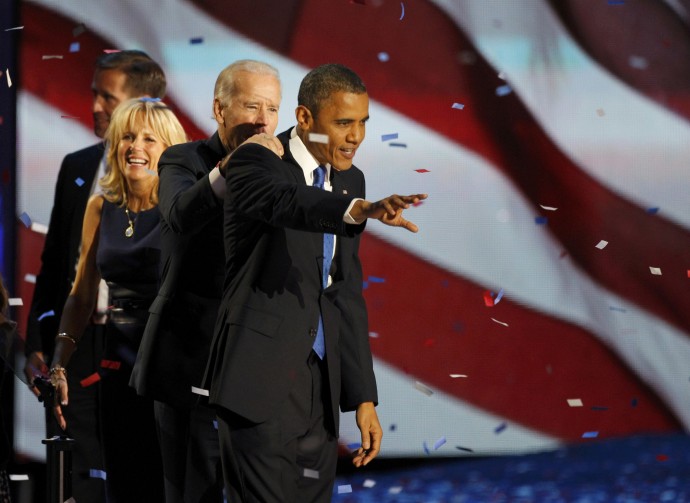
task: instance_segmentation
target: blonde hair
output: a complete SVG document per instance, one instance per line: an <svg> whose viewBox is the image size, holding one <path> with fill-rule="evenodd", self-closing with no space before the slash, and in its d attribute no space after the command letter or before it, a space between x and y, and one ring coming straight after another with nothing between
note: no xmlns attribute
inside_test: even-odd
<svg viewBox="0 0 690 503"><path fill-rule="evenodd" d="M183 128L177 118L167 105L158 99L146 98L137 98L122 102L114 111L104 137L108 150L106 160L109 169L104 177L100 179L99 184L103 191L106 200L124 206L127 202L127 185L119 165L118 150L119 144L125 134L136 130L144 125L150 128L155 136L167 147L177 144L186 142L187 138ZM158 180L157 175L149 201L154 205L158 204ZM149 166L150 170L157 172L157 166Z"/></svg>

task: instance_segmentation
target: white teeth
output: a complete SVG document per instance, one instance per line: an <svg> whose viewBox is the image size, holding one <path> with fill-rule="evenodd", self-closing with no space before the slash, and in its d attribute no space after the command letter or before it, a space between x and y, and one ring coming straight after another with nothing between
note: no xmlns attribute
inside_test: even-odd
<svg viewBox="0 0 690 503"><path fill-rule="evenodd" d="M147 163L147 161L142 159L129 158L128 161L131 164L138 164L143 165Z"/></svg>

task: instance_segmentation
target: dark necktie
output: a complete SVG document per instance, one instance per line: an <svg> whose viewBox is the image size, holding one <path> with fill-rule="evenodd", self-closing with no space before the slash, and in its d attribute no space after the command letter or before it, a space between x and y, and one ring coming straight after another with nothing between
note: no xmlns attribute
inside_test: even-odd
<svg viewBox="0 0 690 503"><path fill-rule="evenodd" d="M322 289L327 289L328 283L329 273L333 255L334 235L326 233L323 236L323 258L322 281ZM321 360L324 358L326 352L324 335L323 320L320 315L316 338L313 345L313 349ZM327 171L325 166L320 166L313 171L313 186L324 189L325 176Z"/></svg>

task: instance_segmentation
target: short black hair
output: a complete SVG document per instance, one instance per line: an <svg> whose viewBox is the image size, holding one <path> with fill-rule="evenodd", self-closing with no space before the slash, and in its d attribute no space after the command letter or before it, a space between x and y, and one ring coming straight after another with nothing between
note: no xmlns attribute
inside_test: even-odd
<svg viewBox="0 0 690 503"><path fill-rule="evenodd" d="M167 83L165 75L159 64L143 51L137 50L127 50L103 54L97 59L95 67L96 72L107 70L116 70L125 74L126 78L125 89L132 97L149 96L155 98L164 98L166 91Z"/></svg>
<svg viewBox="0 0 690 503"><path fill-rule="evenodd" d="M319 66L308 73L301 82L298 94L298 105L305 106L315 118L322 107L331 97L335 92L346 92L356 94L362 94L367 92L366 87L360 77L351 69L343 65L330 63Z"/></svg>

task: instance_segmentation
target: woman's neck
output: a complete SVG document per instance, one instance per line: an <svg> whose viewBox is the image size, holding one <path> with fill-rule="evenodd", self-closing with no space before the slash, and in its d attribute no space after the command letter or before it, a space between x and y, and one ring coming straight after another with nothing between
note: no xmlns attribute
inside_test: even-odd
<svg viewBox="0 0 690 503"><path fill-rule="evenodd" d="M151 201L151 197L153 189L153 184L149 183L135 182L128 182L127 201L127 208L131 211L136 213L142 210L146 210L151 209L154 205Z"/></svg>

